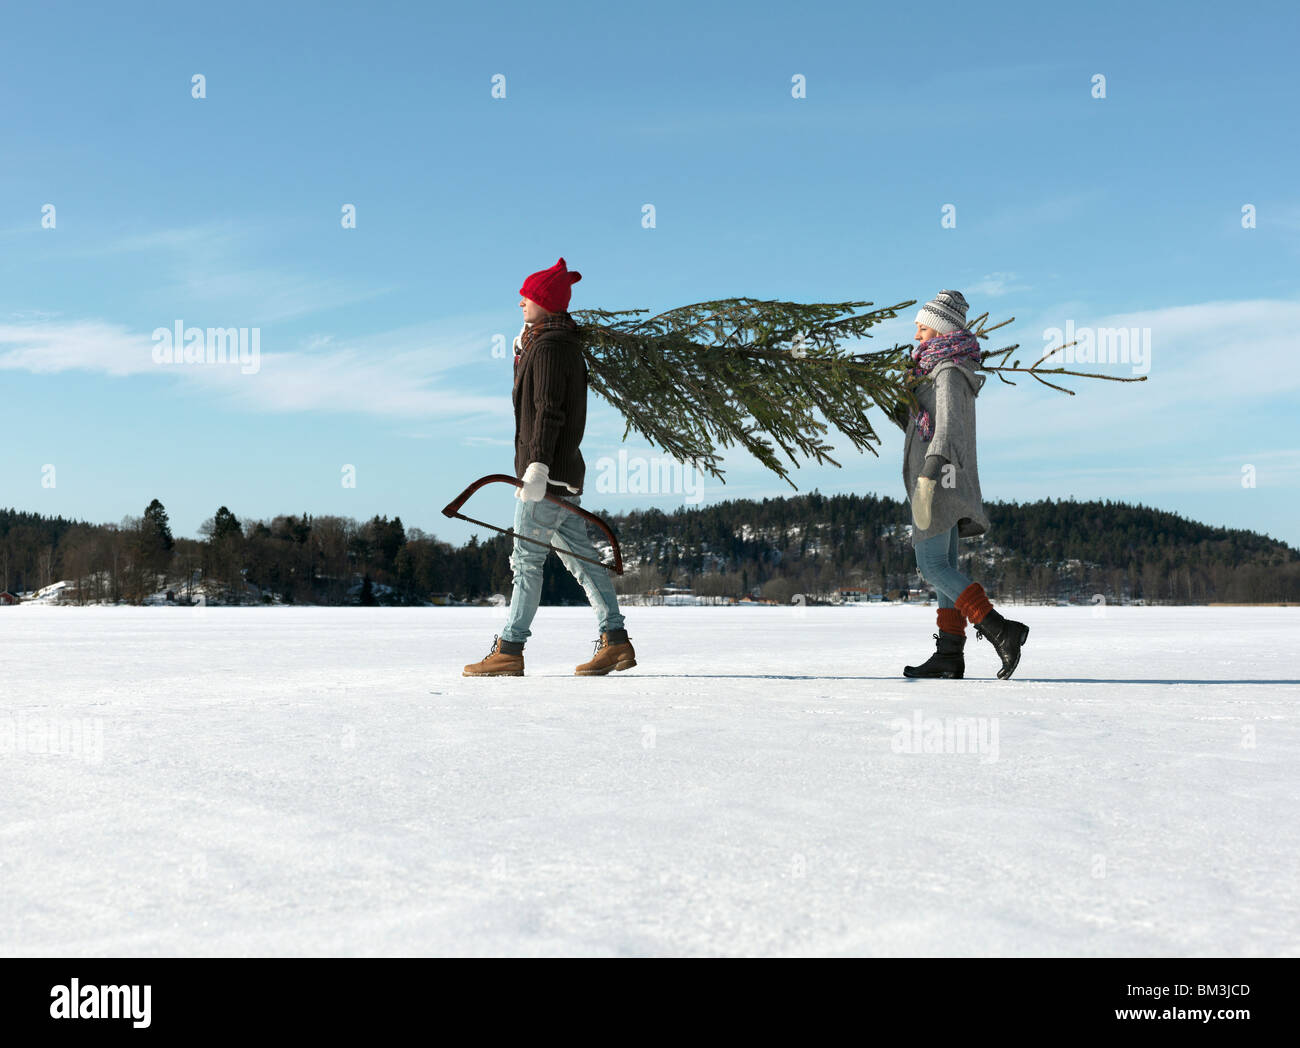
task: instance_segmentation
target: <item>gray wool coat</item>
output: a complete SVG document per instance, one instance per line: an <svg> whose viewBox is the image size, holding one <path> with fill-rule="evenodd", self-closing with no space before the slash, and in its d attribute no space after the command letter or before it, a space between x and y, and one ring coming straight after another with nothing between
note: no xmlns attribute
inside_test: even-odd
<svg viewBox="0 0 1300 1048"><path fill-rule="evenodd" d="M912 544L946 532L956 524L960 538L983 534L990 525L983 506L977 467L975 400L987 377L952 361L945 361L937 366L914 390L917 400L930 414L933 421L933 435L929 442L923 441L916 419L906 424L903 474L909 505L917 479L928 455L940 455L947 459L952 468L944 467L937 478L932 510L931 526L923 531L912 524Z"/></svg>

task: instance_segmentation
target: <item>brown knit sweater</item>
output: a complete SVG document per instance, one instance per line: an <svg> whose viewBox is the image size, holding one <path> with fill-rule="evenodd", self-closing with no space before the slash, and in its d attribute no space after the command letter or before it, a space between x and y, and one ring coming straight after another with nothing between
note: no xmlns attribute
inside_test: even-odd
<svg viewBox="0 0 1300 1048"><path fill-rule="evenodd" d="M552 317L537 325L524 340L524 348L515 365L513 399L515 422L515 473L521 479L530 462L540 462L549 468L550 491L572 495L566 483L581 493L585 476L585 464L579 448L585 429L587 384L587 371L575 325L554 322Z"/></svg>

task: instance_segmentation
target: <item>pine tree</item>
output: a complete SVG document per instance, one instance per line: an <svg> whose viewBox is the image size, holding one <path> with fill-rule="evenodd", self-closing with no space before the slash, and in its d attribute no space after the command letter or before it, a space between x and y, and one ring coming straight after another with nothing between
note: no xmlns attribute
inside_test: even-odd
<svg viewBox="0 0 1300 1048"><path fill-rule="evenodd" d="M857 449L873 452L880 441L866 413L875 405L890 415L915 405L909 369L910 343L871 353L849 348L844 344L872 337L870 329L915 304L915 299L872 310L873 302L809 303L734 298L693 304L643 318L647 310L575 310L592 388L620 411L626 422L625 436L634 430L679 461L691 464L725 482L718 449L739 445L793 486L783 455L797 469L801 458L839 466L823 436L833 427ZM1051 350L1027 369L1005 360L1019 345L984 352L982 369L1013 385L1005 373L1024 373L1061 392L1073 393L1041 376L1070 375L1141 382L1146 376L1128 379L1042 366L1069 343ZM1015 318L987 327L987 312L967 325L982 340Z"/></svg>
<svg viewBox="0 0 1300 1048"><path fill-rule="evenodd" d="M134 545L138 558L137 565L142 575L136 586L141 597L152 591L160 576L165 580L175 544L166 511L161 502L155 497L148 506L139 522Z"/></svg>
<svg viewBox="0 0 1300 1048"><path fill-rule="evenodd" d="M242 534L241 524L236 516L226 507L222 505L218 510L211 522L211 538L214 543L218 543L229 536L238 536Z"/></svg>
<svg viewBox="0 0 1300 1048"><path fill-rule="evenodd" d="M174 539L170 528L168 515L162 503L155 497L145 510L142 523L142 528L157 544L163 550L169 552L174 548Z"/></svg>

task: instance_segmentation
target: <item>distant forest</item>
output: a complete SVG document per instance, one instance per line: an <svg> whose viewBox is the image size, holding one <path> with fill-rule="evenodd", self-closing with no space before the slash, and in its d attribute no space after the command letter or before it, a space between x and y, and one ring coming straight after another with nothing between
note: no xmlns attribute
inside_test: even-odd
<svg viewBox="0 0 1300 1048"><path fill-rule="evenodd" d="M224 505L201 528L202 539L175 538L162 504L156 500L141 515L112 526L0 509L0 564L6 592L29 593L66 579L63 598L71 603L138 602L167 590L181 603L203 591L207 599L232 603L415 604L438 600L474 601L510 592L509 540L497 534L456 547L395 518L378 517L362 522L340 516L280 516L270 520L239 518ZM1098 593L1108 602L1176 603L1300 601L1300 554L1288 545L1249 531L1207 526L1167 512L1119 502L1048 500L1030 503L986 502L992 526L986 536L961 542L962 569L999 600L1089 602ZM906 533L907 506L894 499L868 495L825 495L814 493L783 498L732 501L671 511L639 511L608 517L620 539L627 572L617 583L622 593L652 593L674 585L717 599L753 595L787 603L800 593L809 602L833 599L844 589L889 594L922 588ZM548 604L584 603L583 591L553 557L548 560L542 600Z"/></svg>

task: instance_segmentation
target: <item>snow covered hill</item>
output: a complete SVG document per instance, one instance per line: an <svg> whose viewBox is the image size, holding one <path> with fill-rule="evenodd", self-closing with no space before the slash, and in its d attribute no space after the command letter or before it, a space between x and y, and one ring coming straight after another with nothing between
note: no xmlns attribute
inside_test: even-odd
<svg viewBox="0 0 1300 1048"><path fill-rule="evenodd" d="M503 609L91 608L27 606L5 613L6 699L0 722L0 786L6 799L0 862L0 952L7 954L1007 954L1294 955L1300 952L1300 752L1297 608L1016 608L1033 629L1017 679L998 682L989 645L968 640L968 681L907 682L898 671L930 650L934 609L869 604L842 608L632 608L627 622L642 665L610 678L573 678L596 633L588 609L541 609L523 679L462 679L459 667L485 654Z"/></svg>

